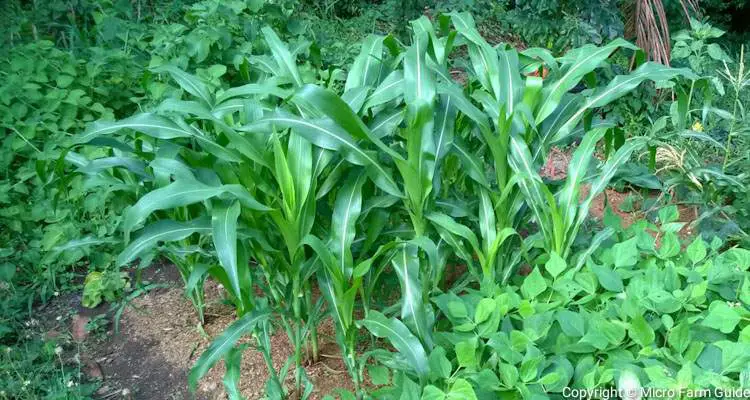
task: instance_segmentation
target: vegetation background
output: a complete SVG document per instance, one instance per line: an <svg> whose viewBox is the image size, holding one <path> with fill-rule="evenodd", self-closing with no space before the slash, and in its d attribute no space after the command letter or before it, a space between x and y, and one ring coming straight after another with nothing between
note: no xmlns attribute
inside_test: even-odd
<svg viewBox="0 0 750 400"><path fill-rule="evenodd" d="M744 1L610 0L439 1L295 0L166 1L154 0L8 0L0 8L0 206L0 398L92 398L107 383L87 372L85 335L105 342L135 299L162 286L147 277L150 264L173 267L202 328L208 301L225 304L237 319L198 360L189 377L192 386L217 362L226 362L226 396L238 399L239 361L246 346L259 350L268 366L265 398L306 398L318 394L303 368L308 358L319 363L317 323L326 323L351 382L333 394L342 398L397 398L446 399L559 396L563 386L606 387L636 383L658 387L747 387L750 374L750 275L750 121L747 117L750 80L746 58L750 4ZM291 353L284 369L272 366L270 338L273 331L287 336ZM84 332L50 332L49 304L61 317L56 326L80 323ZM218 282L224 291L219 300L205 298L206 282ZM305 120L337 134L333 142L304 127ZM564 124L551 123L571 106L582 110ZM80 319L79 305L103 311L98 317ZM181 201L145 204L177 192ZM412 87L414 70L430 77ZM185 197L194 189L211 195Z"/></svg>

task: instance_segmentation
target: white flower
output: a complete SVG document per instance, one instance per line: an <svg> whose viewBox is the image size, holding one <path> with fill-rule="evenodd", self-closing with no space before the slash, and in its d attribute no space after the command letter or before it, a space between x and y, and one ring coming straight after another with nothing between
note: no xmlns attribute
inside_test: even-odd
<svg viewBox="0 0 750 400"><path fill-rule="evenodd" d="M624 400L640 400L642 396L641 386L638 378L636 374L631 371L627 370L622 372L618 381L618 389L620 397Z"/></svg>
<svg viewBox="0 0 750 400"><path fill-rule="evenodd" d="M122 390L121 395L124 397L128 396L130 394L130 390L126 388Z"/></svg>
<svg viewBox="0 0 750 400"><path fill-rule="evenodd" d="M30 385L31 383L31 381L29 380L24 380L23 385L25 387Z"/></svg>
<svg viewBox="0 0 750 400"><path fill-rule="evenodd" d="M69 388L73 386L74 384L75 383L71 380L67 382L67 387Z"/></svg>
<svg viewBox="0 0 750 400"><path fill-rule="evenodd" d="M55 296L59 296L59 292L57 291L56 291L52 294Z"/></svg>
<svg viewBox="0 0 750 400"><path fill-rule="evenodd" d="M56 355L60 355L61 354L63 350L61 346L57 346L54 351Z"/></svg>

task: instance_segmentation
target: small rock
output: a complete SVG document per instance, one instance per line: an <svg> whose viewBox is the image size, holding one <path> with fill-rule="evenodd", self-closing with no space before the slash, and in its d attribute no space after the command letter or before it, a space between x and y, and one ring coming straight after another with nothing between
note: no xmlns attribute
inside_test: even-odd
<svg viewBox="0 0 750 400"><path fill-rule="evenodd" d="M97 362L93 361L87 361L83 369L83 372L89 379L94 380L102 380L104 377L100 367Z"/></svg>
<svg viewBox="0 0 750 400"><path fill-rule="evenodd" d="M71 334L73 339L78 342L82 342L87 338L88 334L86 327L89 321L89 317L82 316L77 314L73 318L71 322Z"/></svg>

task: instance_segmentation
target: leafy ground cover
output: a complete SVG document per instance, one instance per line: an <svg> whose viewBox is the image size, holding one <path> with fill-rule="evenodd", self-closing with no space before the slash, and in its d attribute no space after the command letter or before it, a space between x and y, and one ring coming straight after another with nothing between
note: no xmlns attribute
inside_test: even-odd
<svg viewBox="0 0 750 400"><path fill-rule="evenodd" d="M745 112L749 79L740 32L726 33L694 11L664 8L674 33L671 52L635 37L646 53L626 40L628 11L586 2L532 2L424 3L206 1L183 3L150 2L8 3L0 86L2 141L0 280L2 284L0 398L188 398L299 398L458 399L561 397L566 389L622 388L629 385L673 390L742 388L750 371L748 327L749 132ZM546 24L564 9L565 24Z"/></svg>

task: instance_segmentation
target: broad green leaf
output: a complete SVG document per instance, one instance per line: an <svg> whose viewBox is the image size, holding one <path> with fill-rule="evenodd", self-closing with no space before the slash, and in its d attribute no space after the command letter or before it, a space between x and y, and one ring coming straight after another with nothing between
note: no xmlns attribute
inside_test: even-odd
<svg viewBox="0 0 750 400"><path fill-rule="evenodd" d="M718 330L726 334L732 333L741 319L740 315L724 301L720 300L716 300L711 303L706 316L702 322L702 325Z"/></svg>
<svg viewBox="0 0 750 400"><path fill-rule="evenodd" d="M349 133L352 137L361 140L367 140L375 145L386 154L390 156L395 160L403 160L403 157L391 149L376 137L349 106L349 105L338 96L329 90L313 85L306 85L294 95L293 101L300 101L313 107L330 118L344 130Z"/></svg>
<svg viewBox="0 0 750 400"><path fill-rule="evenodd" d="M393 346L407 361L409 366L422 378L426 377L429 370L428 360L424 349L419 341L408 329L402 322L394 318L389 319L379 312L372 309L362 322L367 329L374 335L380 338L386 338Z"/></svg>
<svg viewBox="0 0 750 400"><path fill-rule="evenodd" d="M691 244L687 246L686 252L689 258L694 265L701 261L706 257L707 253L706 247L702 238L699 234Z"/></svg>
<svg viewBox="0 0 750 400"><path fill-rule="evenodd" d="M634 45L620 38L618 38L604 46L598 47L591 45L586 45L573 51L569 52L563 60L569 59L572 62L564 64L560 72L561 76L557 79L551 82L544 90L544 99L536 115L536 124L538 125L550 115L557 107L560 103L562 98L565 94L576 86L585 75L597 68L616 50L620 47L631 49L637 49Z"/></svg>
<svg viewBox="0 0 750 400"><path fill-rule="evenodd" d="M532 299L536 298L539 294L543 293L548 287L547 283L540 272L538 268L534 268L534 269L529 275L525 277L523 282L521 286L521 292L526 299Z"/></svg>
<svg viewBox="0 0 750 400"><path fill-rule="evenodd" d="M262 32L264 36L265 40L269 47L273 56L282 72L286 75L291 77L297 87L301 87L303 83L301 76L297 67L296 60L287 47L280 39L271 27L267 26L262 28Z"/></svg>
<svg viewBox="0 0 750 400"><path fill-rule="evenodd" d="M355 59L348 74L344 90L346 92L357 87L370 86L375 84L382 68L383 48L383 36L375 35L369 35L362 43L361 50L359 54Z"/></svg>
<svg viewBox="0 0 750 400"><path fill-rule="evenodd" d="M268 208L259 203L242 187L238 185L209 186L195 180L177 180L167 186L151 191L144 196L134 205L127 210L123 218L122 228L127 235L137 225L145 220L154 211L174 208L200 202L227 193L231 193L246 207L260 211L267 211Z"/></svg>
<svg viewBox="0 0 750 400"><path fill-rule="evenodd" d="M562 259L555 251L551 251L549 260L545 264L545 269L554 279L567 269L567 265L564 259Z"/></svg>
<svg viewBox="0 0 750 400"><path fill-rule="evenodd" d="M89 142L98 137L116 132L123 129L131 129L159 139L169 139L181 137L189 137L193 135L192 133L168 119L151 113L143 113L115 122L97 121L89 125L84 133L74 138L74 144L80 144Z"/></svg>
<svg viewBox="0 0 750 400"><path fill-rule="evenodd" d="M628 333L631 338L642 347L646 347L650 345L654 342L655 338L655 333L651 327L642 315L638 315L630 321L630 325L628 329Z"/></svg>
<svg viewBox="0 0 750 400"><path fill-rule="evenodd" d="M472 386L468 381L462 378L457 378L451 387L447 395L446 400L477 400L477 395L476 395Z"/></svg>
<svg viewBox="0 0 750 400"><path fill-rule="evenodd" d="M422 298L422 283L420 280L420 261L418 257L417 247L412 245L403 245L397 252L392 259L393 268L397 275L402 289L401 304L401 318L418 338L427 344L432 343L426 316L425 303Z"/></svg>
<svg viewBox="0 0 750 400"><path fill-rule="evenodd" d="M226 273L230 283L233 294L237 299L241 299L241 293L240 282L237 259L237 221L241 210L239 202L234 201L229 207L219 204L215 204L211 212L211 222L213 233L213 241L220 264Z"/></svg>
<svg viewBox="0 0 750 400"><path fill-rule="evenodd" d="M221 333L202 354L196 363L192 368L188 376L188 380L191 390L194 392L197 386L198 381L209 371L212 366L234 348L234 346L241 337L246 334L253 331L258 325L266 322L270 315L268 312L256 310L243 316L234 322Z"/></svg>
<svg viewBox="0 0 750 400"><path fill-rule="evenodd" d="M339 262L338 266L344 276L349 276L353 267L353 260L351 252L351 246L355 238L356 224L361 212L362 202L362 186L365 181L366 175L357 170L347 178L337 195L334 207L331 225L331 243L333 247L333 254L338 258Z"/></svg>
<svg viewBox="0 0 750 400"><path fill-rule="evenodd" d="M624 286L621 278L616 272L605 266L593 265L592 270L596 275L601 286L607 290L612 292L619 293L624 290Z"/></svg>
<svg viewBox="0 0 750 400"><path fill-rule="evenodd" d="M158 221L144 228L137 238L134 239L118 256L116 263L119 266L125 265L132 261L144 252L154 247L160 242L164 242L181 240L194 233L210 234L212 229L209 219L197 219L187 222L181 222L170 220L164 220Z"/></svg>
<svg viewBox="0 0 750 400"><path fill-rule="evenodd" d="M343 152L349 161L358 165L369 166L375 174L374 181L379 187L388 193L399 197L403 196L392 176L372 154L361 149L350 135L337 124L328 119L316 120L308 120L285 114L276 114L276 115L264 118L239 129L251 132L260 129L269 123L284 128L292 128L296 132L315 145L325 149Z"/></svg>
<svg viewBox="0 0 750 400"><path fill-rule="evenodd" d="M168 73L180 86L183 89L189 93L199 98L209 107L213 107L213 99L211 94L205 83L195 76L187 73L175 66L171 65L164 65L153 69L153 72L160 73Z"/></svg>

